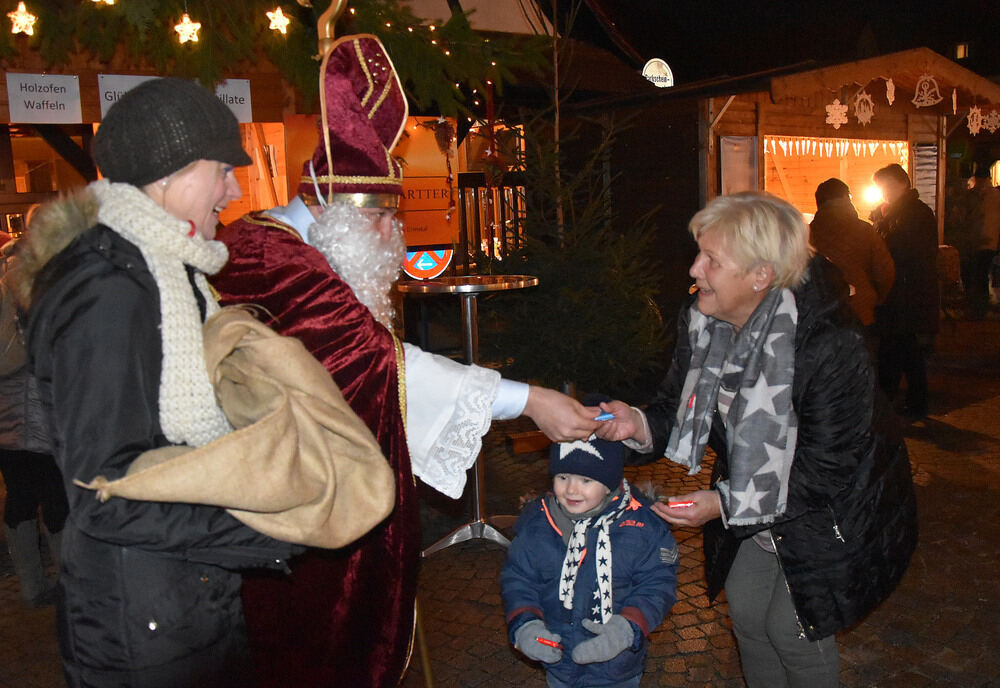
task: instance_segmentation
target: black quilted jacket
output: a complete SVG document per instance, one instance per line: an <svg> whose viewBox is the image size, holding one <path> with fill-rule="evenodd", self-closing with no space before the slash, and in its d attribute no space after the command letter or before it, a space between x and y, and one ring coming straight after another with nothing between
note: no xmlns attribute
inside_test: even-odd
<svg viewBox="0 0 1000 688"><path fill-rule="evenodd" d="M797 444L790 476L787 509L772 526L772 534L803 632L812 640L828 636L860 620L891 592L905 571L917 540L916 508L908 456L897 420L876 390L874 373L858 324L846 301L847 287L833 265L817 257L810 263L808 281L794 291L798 310L793 402L799 421ZM676 349L668 375L647 412L654 439L653 452L633 458L639 464L661 458L674 420L691 353L687 335L689 301L680 312ZM706 574L710 597L715 597L722 588L740 543L763 526L724 528L720 518L707 523L704 531ZM716 413L709 442L716 455L711 484L728 477L725 426Z"/></svg>
<svg viewBox="0 0 1000 688"><path fill-rule="evenodd" d="M159 422L158 397L161 374L160 293L138 248L101 224L85 230L43 265L32 285L35 298L28 315L27 335L30 358L51 423L54 454L64 476L70 511L63 538L59 631L67 682L71 686L132 686L145 688L229 685L235 674L224 660L239 660L242 623L239 569L261 567L283 569L293 547L257 533L220 508L202 505L137 501L115 498L103 503L72 480L89 481L100 474L110 479L121 477L139 453L168 445ZM46 226L32 224L32 247L43 245Z"/></svg>

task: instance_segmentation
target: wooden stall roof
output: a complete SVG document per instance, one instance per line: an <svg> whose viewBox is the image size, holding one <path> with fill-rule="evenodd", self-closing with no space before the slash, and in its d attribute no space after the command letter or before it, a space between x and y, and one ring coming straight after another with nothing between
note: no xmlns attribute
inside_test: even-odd
<svg viewBox="0 0 1000 688"><path fill-rule="evenodd" d="M811 61L736 77L729 76L683 84L667 89L646 89L629 95L601 98L577 104L571 109L583 112L645 106L668 100L717 97L759 91L768 92L774 104L808 101L813 105L827 103L845 88L851 96L875 80L893 79L898 103L905 103L914 109L909 102L921 77L926 74L934 77L943 100L936 108L919 108L926 114L951 114L951 89L958 89L959 111L973 105L1000 105L1000 85L973 72L927 48L917 48L871 58L822 67Z"/></svg>
<svg viewBox="0 0 1000 688"><path fill-rule="evenodd" d="M950 110L952 89L957 89L960 109L973 104L983 105L987 104L1000 105L1000 85L973 72L927 48L922 47L866 59L771 78L770 89L772 100L777 103L798 99L828 99L846 87L863 88L876 80L884 81L891 78L897 90L897 98L908 100L913 97L917 84L924 75L933 76L943 99L941 106Z"/></svg>

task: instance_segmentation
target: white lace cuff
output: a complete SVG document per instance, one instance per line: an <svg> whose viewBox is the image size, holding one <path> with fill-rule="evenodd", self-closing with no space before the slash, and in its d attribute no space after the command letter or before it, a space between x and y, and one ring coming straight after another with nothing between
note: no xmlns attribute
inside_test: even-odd
<svg viewBox="0 0 1000 688"><path fill-rule="evenodd" d="M413 473L423 481L449 497L456 499L461 496L466 482L466 471L473 465L481 449L483 436L489 429L492 419L491 410L501 378L497 372L474 365L463 365L441 356L427 353L414 346L403 343L406 360L407 438Z"/></svg>

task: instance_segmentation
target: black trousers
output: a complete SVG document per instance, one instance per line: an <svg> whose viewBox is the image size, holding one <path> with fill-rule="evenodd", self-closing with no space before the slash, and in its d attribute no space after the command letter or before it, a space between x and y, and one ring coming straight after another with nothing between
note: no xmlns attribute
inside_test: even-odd
<svg viewBox="0 0 1000 688"><path fill-rule="evenodd" d="M68 512L68 505L60 472L52 456L23 450L0 450L0 472L3 476L7 492L4 513L4 521L11 529L23 522L37 518L40 505L46 529L50 534L62 531Z"/></svg>
<svg viewBox="0 0 1000 688"><path fill-rule="evenodd" d="M965 291L968 311L967 316L975 318L982 318L987 312L989 304L990 273L995 252L991 250L979 250L962 257L962 278Z"/></svg>
<svg viewBox="0 0 1000 688"><path fill-rule="evenodd" d="M894 401L904 375L906 379L906 391L904 401L904 414L920 416L926 415L928 408L928 388L926 368L926 357L930 347L923 336L912 333L884 334L880 337L878 355L878 376L880 386L890 401Z"/></svg>

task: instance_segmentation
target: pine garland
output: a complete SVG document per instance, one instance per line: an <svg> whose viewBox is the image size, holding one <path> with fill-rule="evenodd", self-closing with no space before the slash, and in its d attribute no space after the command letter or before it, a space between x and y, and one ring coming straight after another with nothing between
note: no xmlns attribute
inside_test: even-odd
<svg viewBox="0 0 1000 688"><path fill-rule="evenodd" d="M34 36L15 35L0 29L0 65L17 69L16 58L24 45L38 51L49 67L64 67L78 51L103 63L115 56L124 58L127 68L151 68L164 75L197 78L207 85L218 83L228 73L248 71L264 53L288 82L302 94L307 104L315 104L318 93L317 20L329 3L315 0L313 8L305 8L292 1L264 0L119 0L114 6L82 0L28 0L28 10L37 16ZM372 33L382 38L401 78L415 112L435 112L449 116L471 112L470 93L490 80L499 88L514 79L514 74L538 70L544 61L543 43L530 37L487 36L472 29L466 15L457 12L445 21L420 20L399 0L352 0L337 25L335 34ZM202 26L198 42L180 44L173 28L185 11ZM291 21L286 35L270 30L266 13L279 5Z"/></svg>

